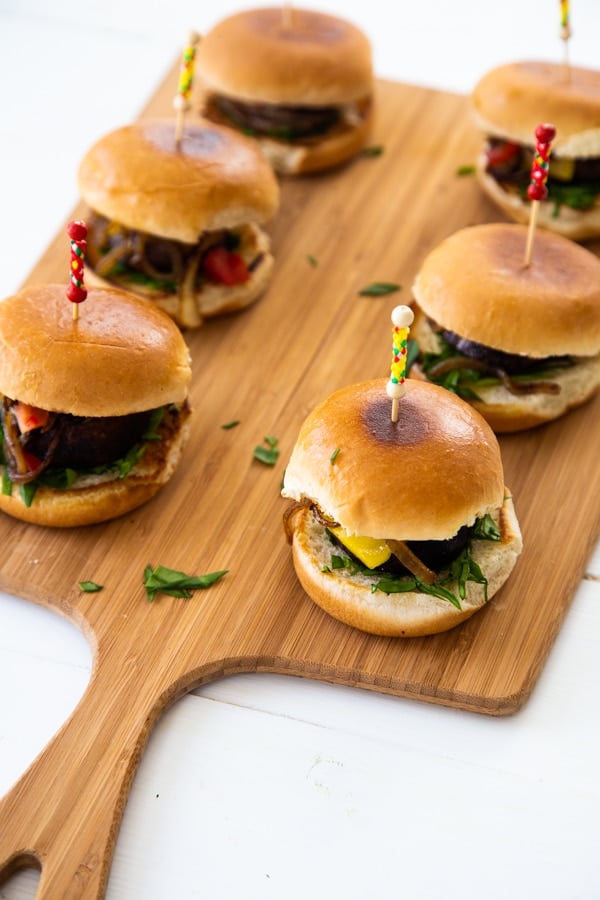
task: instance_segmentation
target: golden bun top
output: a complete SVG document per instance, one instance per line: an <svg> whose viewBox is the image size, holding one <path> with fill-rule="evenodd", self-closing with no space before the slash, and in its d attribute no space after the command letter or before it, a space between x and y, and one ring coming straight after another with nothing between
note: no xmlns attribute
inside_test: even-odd
<svg viewBox="0 0 600 900"><path fill-rule="evenodd" d="M552 144L552 151L555 156L582 157L600 156L600 71L571 66L568 78L563 64L537 61L519 61L494 68L485 74L476 85L472 93L472 106L479 126L487 133L530 146L535 146L534 130L540 122L552 123L558 132Z"/></svg>
<svg viewBox="0 0 600 900"><path fill-rule="evenodd" d="M66 285L47 284L25 289L0 301L0 394L48 410L82 416L114 416L152 409L170 403L181 403L186 397L191 374L189 351L179 329L167 315L148 302L116 290L89 290L87 298L80 306L78 320L73 320L72 305L65 297Z"/></svg>
<svg viewBox="0 0 600 900"><path fill-rule="evenodd" d="M594 355L600 351L600 259L586 249L559 235L540 229L536 231L530 267L524 265L527 225L495 223L468 227L456 232L436 246L425 259L413 285L414 296L421 309L438 324L470 340L510 353L540 357L569 354L585 356Z"/></svg>
<svg viewBox="0 0 600 900"><path fill-rule="evenodd" d="M166 238L192 244L197 242L202 231L234 227L252 222L261 223L271 218L279 206L279 189L273 171L253 141L229 129L201 119L185 125L180 147L175 146L175 120L147 120L122 127L105 135L94 144L81 161L78 173L79 190L86 203L95 211L130 228Z"/></svg>
<svg viewBox="0 0 600 900"><path fill-rule="evenodd" d="M430 383L407 380L405 395L400 399L398 423L391 422L391 403L386 393L386 380L379 379L347 386L329 396L311 412L302 425L285 474L282 496L298 500L309 499L352 534L377 538L403 540L435 540L451 538L464 524L472 524L477 517L503 506L504 476L497 438L482 417L457 396Z"/></svg>
<svg viewBox="0 0 600 900"><path fill-rule="evenodd" d="M220 93L255 102L309 106L339 105L368 97L374 88L370 42L363 32L348 21L318 12L297 8L272 7L243 11L222 20L204 36L197 55L196 73L205 88Z"/></svg>

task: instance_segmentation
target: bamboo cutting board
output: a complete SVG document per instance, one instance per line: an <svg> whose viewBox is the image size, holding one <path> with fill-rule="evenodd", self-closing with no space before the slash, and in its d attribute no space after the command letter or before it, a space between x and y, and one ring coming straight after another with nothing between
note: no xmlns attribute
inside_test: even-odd
<svg viewBox="0 0 600 900"><path fill-rule="evenodd" d="M210 322L187 337L193 358L193 432L181 466L170 484L147 506L114 522L73 531L46 530L0 517L0 587L74 619L94 646L95 660L89 688L72 716L0 805L0 822L11 823L0 838L0 878L21 865L35 862L43 867L38 898L99 897L103 894L120 819L134 772L153 724L166 706L190 689L227 673L262 671L300 675L494 715L514 713L528 697L567 610L599 532L600 471L597 459L600 398L548 427L501 439L505 470L523 530L525 549L509 582L481 613L447 634L412 640L378 638L355 631L328 617L305 596L296 581L281 524L285 503L279 496L282 474L302 420L315 403L343 384L388 374L391 307L410 300L410 285L427 251L458 227L500 218L469 178L456 177L457 167L474 161L479 139L470 125L466 98L395 83L378 83L378 121L372 143L385 147L381 157L362 157L337 172L283 183L281 212L270 228L277 267L268 293L249 311ZM230 573L208 590L183 601L160 595L149 604L142 586L144 566L161 564L195 574L226 568ZM69 248L62 228L28 281L66 281ZM273 469L252 460L254 448L267 434L278 437L281 458ZM170 115L175 68L143 113ZM360 297L358 291L372 281L398 281L403 289L389 299ZM77 586L84 579L105 585L101 594L82 594ZM220 426L236 418L241 424L230 431Z"/></svg>

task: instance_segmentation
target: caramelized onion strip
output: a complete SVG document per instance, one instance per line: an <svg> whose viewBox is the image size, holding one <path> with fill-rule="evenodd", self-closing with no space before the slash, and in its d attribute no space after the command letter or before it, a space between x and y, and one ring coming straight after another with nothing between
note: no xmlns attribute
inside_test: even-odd
<svg viewBox="0 0 600 900"><path fill-rule="evenodd" d="M424 583L430 585L435 582L436 574L425 565L410 549L405 542L389 539L385 540L392 552L408 571Z"/></svg>

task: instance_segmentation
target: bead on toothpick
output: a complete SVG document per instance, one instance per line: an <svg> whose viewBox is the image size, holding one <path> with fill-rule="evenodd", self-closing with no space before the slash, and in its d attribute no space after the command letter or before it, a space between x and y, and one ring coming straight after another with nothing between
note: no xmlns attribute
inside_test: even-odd
<svg viewBox="0 0 600 900"><path fill-rule="evenodd" d="M87 298L87 290L84 285L84 266L87 243L86 239L88 230L85 222L81 220L73 220L67 227L67 231L70 241L70 281L66 291L66 297L73 305L73 319L77 320L79 313L79 305Z"/></svg>
<svg viewBox="0 0 600 900"><path fill-rule="evenodd" d="M531 202L529 225L524 264L526 268L530 265L539 208L539 203L545 200L548 194L547 182L549 169L549 162L551 143L557 134L554 126L550 124L539 124L535 130L536 143L530 177L530 182L527 189L527 195Z"/></svg>
<svg viewBox="0 0 600 900"><path fill-rule="evenodd" d="M196 46L200 40L200 36L196 31L191 31L188 37L188 42L182 53L177 92L172 102L177 114L176 118L175 139L176 146L179 147L182 140L185 114L190 108L190 100L194 77L194 66L196 50Z"/></svg>
<svg viewBox="0 0 600 900"><path fill-rule="evenodd" d="M386 386L386 393L392 401L391 419L394 423L398 421L399 401L405 391L405 384L408 338L410 327L414 319L413 311L408 306L400 305L393 309L391 316L393 326L392 333L392 360L390 368L390 378Z"/></svg>

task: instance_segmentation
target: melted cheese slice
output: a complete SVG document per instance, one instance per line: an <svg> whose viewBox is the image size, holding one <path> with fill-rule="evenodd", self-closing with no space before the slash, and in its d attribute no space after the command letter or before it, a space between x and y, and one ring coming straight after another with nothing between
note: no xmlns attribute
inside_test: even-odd
<svg viewBox="0 0 600 900"><path fill-rule="evenodd" d="M338 526L329 529L339 542L344 546L366 566L369 568L375 568L386 562L392 554L385 540L366 537L349 535L342 527Z"/></svg>

